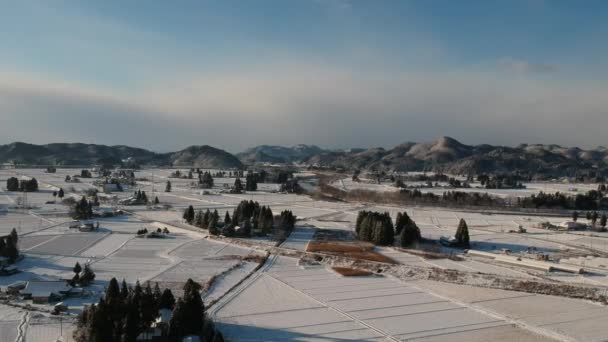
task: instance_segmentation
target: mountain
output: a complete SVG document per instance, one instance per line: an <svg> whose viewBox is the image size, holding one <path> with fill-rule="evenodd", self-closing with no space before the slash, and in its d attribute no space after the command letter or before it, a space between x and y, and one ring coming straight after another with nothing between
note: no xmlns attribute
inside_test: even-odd
<svg viewBox="0 0 608 342"><path fill-rule="evenodd" d="M290 147L267 145L256 146L238 154L237 157L243 162L247 164L264 163L290 163L305 160L313 156L326 152L322 149L313 145L305 145L302 144Z"/></svg>
<svg viewBox="0 0 608 342"><path fill-rule="evenodd" d="M188 166L206 168L244 168L243 164L233 155L225 151L209 146L192 146L180 151L168 153L158 153L139 148L124 146L110 146L93 144L71 143L57 143L42 145L38 145L16 142L5 145L0 145L0 163L11 163L35 165L120 165L128 161L143 165L168 166Z"/></svg>
<svg viewBox="0 0 608 342"><path fill-rule="evenodd" d="M608 175L608 149L601 147L591 150L585 150L578 148L568 148L555 145L522 145L515 147L484 145L466 145L450 137L440 137L434 141L419 143L409 142L401 144L390 149L374 148L363 150L339 151L325 151L297 161L304 164L347 169L398 171L436 171L454 174L467 174L521 172L529 174L541 174L549 176L574 176L578 174L597 174Z"/></svg>
<svg viewBox="0 0 608 342"><path fill-rule="evenodd" d="M176 152L167 154L169 165L176 166L191 166L205 168L235 168L242 169L243 165L238 158L228 152L206 145L202 146L191 146L183 150Z"/></svg>

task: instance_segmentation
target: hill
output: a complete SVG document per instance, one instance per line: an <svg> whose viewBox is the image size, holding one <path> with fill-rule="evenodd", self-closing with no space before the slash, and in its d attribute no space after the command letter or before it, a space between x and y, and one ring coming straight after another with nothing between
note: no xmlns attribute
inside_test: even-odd
<svg viewBox="0 0 608 342"><path fill-rule="evenodd" d="M130 164L162 166L188 166L206 168L243 168L243 164L233 155L225 151L209 146L192 146L180 151L168 153L158 153L139 148L124 146L110 146L93 144L71 143L57 143L42 145L37 145L20 142L17 142L5 145L0 145L0 163L10 163L30 165L54 165L58 166L77 165L103 165L112 166Z"/></svg>

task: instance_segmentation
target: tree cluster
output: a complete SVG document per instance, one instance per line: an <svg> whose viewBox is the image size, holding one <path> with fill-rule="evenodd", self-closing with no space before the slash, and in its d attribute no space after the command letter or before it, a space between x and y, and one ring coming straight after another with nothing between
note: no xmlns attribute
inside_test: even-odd
<svg viewBox="0 0 608 342"><path fill-rule="evenodd" d="M8 258L11 263L15 262L19 258L18 240L18 236L17 232L15 228L13 228L10 233L10 234L6 236L0 237L0 256Z"/></svg>
<svg viewBox="0 0 608 342"><path fill-rule="evenodd" d="M72 208L71 213L71 217L76 220L85 220L93 218L93 213L92 209L93 207L93 203L87 200L85 196L83 196L80 201L77 201Z"/></svg>
<svg viewBox="0 0 608 342"><path fill-rule="evenodd" d="M399 235L399 244L403 247L411 246L413 244L421 240L421 233L419 228L414 221L410 218L406 212L398 213L396 217L395 227L395 231L396 235Z"/></svg>
<svg viewBox="0 0 608 342"><path fill-rule="evenodd" d="M395 233L393 223L389 213L387 212L383 213L367 211L359 211L356 223L356 232L359 240L371 242L377 245L392 245L394 241L394 237Z"/></svg>
<svg viewBox="0 0 608 342"><path fill-rule="evenodd" d="M541 192L538 194L534 194L528 197L520 198L518 201L519 205L524 208L536 208L563 209L586 210L608 209L608 202L604 199L603 192L592 190L584 194L579 194L573 196L558 192L553 194Z"/></svg>
<svg viewBox="0 0 608 342"><path fill-rule="evenodd" d="M135 191L133 196L138 203L146 204L148 203L148 199L145 191L137 190L139 191Z"/></svg>
<svg viewBox="0 0 608 342"><path fill-rule="evenodd" d="M83 178L91 178L92 176L91 172L88 170L85 169L81 170L81 172L80 177Z"/></svg>
<svg viewBox="0 0 608 342"><path fill-rule="evenodd" d="M283 192L287 193L300 194L304 192L303 188L300 186L297 179L289 179L281 184L280 191Z"/></svg>
<svg viewBox="0 0 608 342"><path fill-rule="evenodd" d="M209 189L213 187L214 183L214 180L210 172L204 172L203 174L199 173L199 178L198 182L200 187L205 189Z"/></svg>
<svg viewBox="0 0 608 342"><path fill-rule="evenodd" d="M290 235L293 230L295 226L296 218L293 214L291 210L285 210L281 212L279 217L278 222L275 229L275 240L281 241L285 239Z"/></svg>
<svg viewBox="0 0 608 342"><path fill-rule="evenodd" d="M149 282L143 288L138 281L133 288L128 286L124 280L120 286L116 279L112 278L106 290L105 295L96 305L86 306L78 318L75 331L73 335L76 342L135 342L142 336L145 340L148 329L159 315L159 310L171 310L172 314L168 330L164 332L163 339L173 342L181 342L185 336L197 336L205 341L223 341L221 333L215 330L212 320L206 319L205 307L200 295L201 286L189 278L183 288L184 292L183 297L176 300L170 289L161 290L157 283L152 289Z"/></svg>
<svg viewBox="0 0 608 342"><path fill-rule="evenodd" d="M490 176L485 174L477 175L477 180L487 189L524 189L523 181L527 181L527 178L517 174L502 174Z"/></svg>
<svg viewBox="0 0 608 342"><path fill-rule="evenodd" d="M20 181L15 177L11 177L7 179L7 185L6 187L8 191L16 191L33 192L38 191L38 183L36 178L24 179Z"/></svg>
<svg viewBox="0 0 608 342"><path fill-rule="evenodd" d="M77 261L73 269L74 274L73 278L68 282L72 286L80 286L82 287L87 286L93 282L96 276L88 264L85 264L85 266L83 269Z"/></svg>

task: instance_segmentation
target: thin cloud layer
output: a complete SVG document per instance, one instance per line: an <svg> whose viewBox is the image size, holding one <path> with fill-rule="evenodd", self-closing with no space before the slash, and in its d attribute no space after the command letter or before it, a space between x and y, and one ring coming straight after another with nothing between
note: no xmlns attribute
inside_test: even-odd
<svg viewBox="0 0 608 342"><path fill-rule="evenodd" d="M460 72L404 72L396 73L355 71L322 65L259 66L255 71L221 72L153 82L123 95L80 85L69 85L55 80L35 79L13 75L0 82L0 97L5 119L0 131L5 141L22 140L41 142L68 140L86 137L86 141L97 141L114 144L125 143L162 149L193 144L212 144L235 151L250 145L265 143L292 144L306 142L338 147L357 146L390 146L406 140L427 140L439 135L451 135L473 143L559 142L570 145L593 146L604 142L599 128L608 124L608 100L604 96L604 86L590 82L564 84L535 78L511 77L507 74L468 70ZM31 140L28 128L21 126L24 116L44 125ZM112 127L120 127L125 135L107 134ZM178 133L167 137L167 132Z"/></svg>

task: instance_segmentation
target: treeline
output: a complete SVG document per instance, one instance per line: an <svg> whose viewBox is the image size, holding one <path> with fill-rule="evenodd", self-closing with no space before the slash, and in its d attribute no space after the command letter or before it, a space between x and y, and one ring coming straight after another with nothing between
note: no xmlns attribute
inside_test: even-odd
<svg viewBox="0 0 608 342"><path fill-rule="evenodd" d="M528 180L528 177L525 177L518 174L506 174L490 175L482 174L477 176L477 180L481 183L481 185L487 189L525 189L523 182Z"/></svg>
<svg viewBox="0 0 608 342"><path fill-rule="evenodd" d="M19 257L18 240L19 240L17 232L15 228L13 228L10 233L10 234L6 236L0 237L0 256L8 259L10 263L14 263Z"/></svg>
<svg viewBox="0 0 608 342"><path fill-rule="evenodd" d="M454 191L447 191L440 195L428 192L423 192L418 189L403 189L393 192L379 192L371 190L358 189L347 191L342 190L321 182L319 187L321 196L328 196L334 199L350 201L399 204L404 205L411 204L416 205L420 204L438 206L484 206L488 207L495 206L505 206L506 202L500 198L491 196L485 193Z"/></svg>
<svg viewBox="0 0 608 342"><path fill-rule="evenodd" d="M9 191L18 191L33 192L38 191L38 183L36 179L37 178L25 179L20 180L15 177L11 177L7 179L6 188Z"/></svg>
<svg viewBox="0 0 608 342"><path fill-rule="evenodd" d="M557 192L553 194L541 192L530 196L518 199L518 205L524 208L547 209L561 209L584 210L603 210L608 209L608 200L604 197L604 193L600 191L592 190L585 194L569 195L563 193Z"/></svg>
<svg viewBox="0 0 608 342"><path fill-rule="evenodd" d="M186 336L198 336L201 341L222 342L223 338L222 334L217 332L212 321L206 317L205 307L200 295L201 285L188 278L183 288L184 292L183 297L176 299L168 288L161 292L157 283L152 290L149 281L144 289L138 281L134 287L128 287L124 279L120 287L116 278L111 278L104 297L95 305L86 306L79 316L73 336L76 342L106 342L110 341L133 342L137 340L140 335L145 334L159 315L159 310L171 310L172 313L168 328L162 331L163 337L172 342L181 342Z"/></svg>
<svg viewBox="0 0 608 342"><path fill-rule="evenodd" d="M217 210L211 212L208 208L205 212L201 208L197 211L191 206L185 209L183 217L189 224L196 226L202 229L207 229L211 235L223 235L227 237L251 237L252 235L265 236L272 233L276 237L281 237L288 236L293 229L295 224L295 217L291 211L287 210L283 211L278 217L274 216L270 206L262 206L256 201L251 201L243 200L239 204L233 211L232 217L227 210L222 221L220 221L220 216Z"/></svg>

